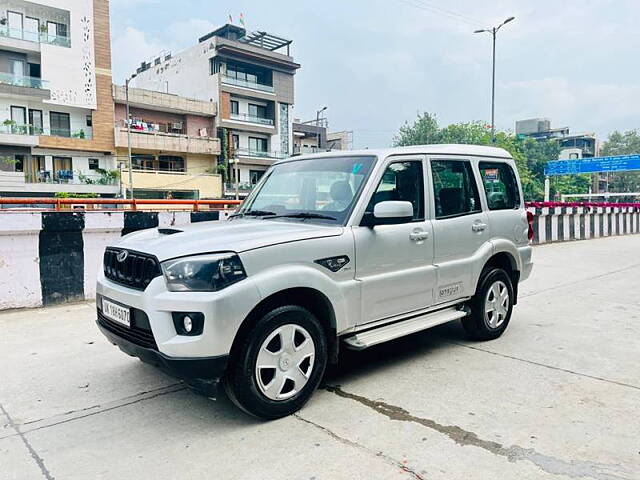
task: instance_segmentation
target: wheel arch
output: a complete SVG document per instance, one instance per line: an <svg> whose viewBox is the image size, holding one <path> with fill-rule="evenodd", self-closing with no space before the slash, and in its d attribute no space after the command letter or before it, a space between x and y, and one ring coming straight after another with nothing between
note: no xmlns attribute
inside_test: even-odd
<svg viewBox="0 0 640 480"><path fill-rule="evenodd" d="M277 291L264 298L250 311L241 324L235 336L230 352L233 356L241 342L260 318L270 311L278 307L286 305L297 305L310 311L320 322L326 334L330 362L337 363L338 351L338 345L335 309L328 297L317 289L309 287L294 287Z"/></svg>
<svg viewBox="0 0 640 480"><path fill-rule="evenodd" d="M478 289L486 271L493 268L501 268L509 275L514 293L514 298L513 305L517 304L518 296L518 286L520 273L517 260L510 252L504 251L495 252L486 262L478 279L476 286L476 293Z"/></svg>

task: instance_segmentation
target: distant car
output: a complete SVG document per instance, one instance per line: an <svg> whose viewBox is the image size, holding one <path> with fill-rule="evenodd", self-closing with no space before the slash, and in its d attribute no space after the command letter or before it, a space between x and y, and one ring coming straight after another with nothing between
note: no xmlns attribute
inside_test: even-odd
<svg viewBox="0 0 640 480"><path fill-rule="evenodd" d="M527 278L532 270L532 226L523 204L522 191L514 161L506 151L491 147L452 145L431 145L382 150L369 150L301 156L274 163L230 221L201 223L173 229L151 229L130 234L104 252L104 270L97 281L97 324L110 341L126 353L163 368L206 395L213 397L221 380L230 398L242 409L260 418L278 418L301 409L319 384L328 362L336 362L340 348L362 349L459 318L471 337L485 341L499 337L508 326L517 297L519 282Z"/></svg>

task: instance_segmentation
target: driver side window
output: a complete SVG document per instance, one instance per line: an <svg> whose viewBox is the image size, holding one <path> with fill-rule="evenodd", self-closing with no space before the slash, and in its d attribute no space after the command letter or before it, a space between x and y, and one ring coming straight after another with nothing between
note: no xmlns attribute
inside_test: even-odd
<svg viewBox="0 0 640 480"><path fill-rule="evenodd" d="M417 221L424 220L424 181L422 161L405 161L395 162L388 165L376 190L367 207L366 212L373 213L376 204L383 201L408 201L412 203L414 215L412 220Z"/></svg>

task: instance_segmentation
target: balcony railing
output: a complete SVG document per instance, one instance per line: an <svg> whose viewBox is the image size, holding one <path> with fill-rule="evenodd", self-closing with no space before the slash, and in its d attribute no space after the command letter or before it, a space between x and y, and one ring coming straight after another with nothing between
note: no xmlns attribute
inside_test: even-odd
<svg viewBox="0 0 640 480"><path fill-rule="evenodd" d="M26 124L22 125L13 123L6 123L0 125L0 134L26 135L42 135L44 130L40 127Z"/></svg>
<svg viewBox="0 0 640 480"><path fill-rule="evenodd" d="M36 77L24 76L17 75L9 73L0 72L0 83L5 84L23 87L35 88L40 89L49 89L49 82Z"/></svg>
<svg viewBox="0 0 640 480"><path fill-rule="evenodd" d="M83 173L78 171L68 170L42 170L33 174L25 173L25 183L67 184L74 185L119 185L119 177L107 171L102 174Z"/></svg>
<svg viewBox="0 0 640 480"><path fill-rule="evenodd" d="M227 75L221 74L222 83L251 89L258 90L265 92L273 93L276 91L272 85L268 85L236 78Z"/></svg>
<svg viewBox="0 0 640 480"><path fill-rule="evenodd" d="M70 38L65 36L54 35L47 32L34 32L16 28L12 28L7 25L0 25L0 37L6 37L38 43L42 43L66 47L70 47Z"/></svg>
<svg viewBox="0 0 640 480"><path fill-rule="evenodd" d="M258 150L246 149L235 149L234 151L236 155L242 157L251 157L270 158L279 159L288 158L289 155L278 152L274 152Z"/></svg>
<svg viewBox="0 0 640 480"><path fill-rule="evenodd" d="M231 113L230 116L231 119L236 120L264 125L273 126L275 121L272 119L245 114L235 113Z"/></svg>

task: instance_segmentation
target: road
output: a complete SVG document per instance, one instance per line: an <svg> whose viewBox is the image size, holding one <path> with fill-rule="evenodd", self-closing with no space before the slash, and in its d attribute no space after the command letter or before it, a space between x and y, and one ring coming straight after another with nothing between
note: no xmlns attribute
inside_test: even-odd
<svg viewBox="0 0 640 480"><path fill-rule="evenodd" d="M0 313L0 479L110 479L133 478L182 479L594 479L599 480L640 479L640 236L626 236L535 247L535 270L530 280L522 284L521 297L510 326L503 338L487 343L467 342L458 323L449 324L359 353L347 352L341 355L340 368L327 373L324 385L298 415L266 423L246 416L223 397L214 402L195 395L157 370L125 355L105 341L95 326L93 303Z"/></svg>

